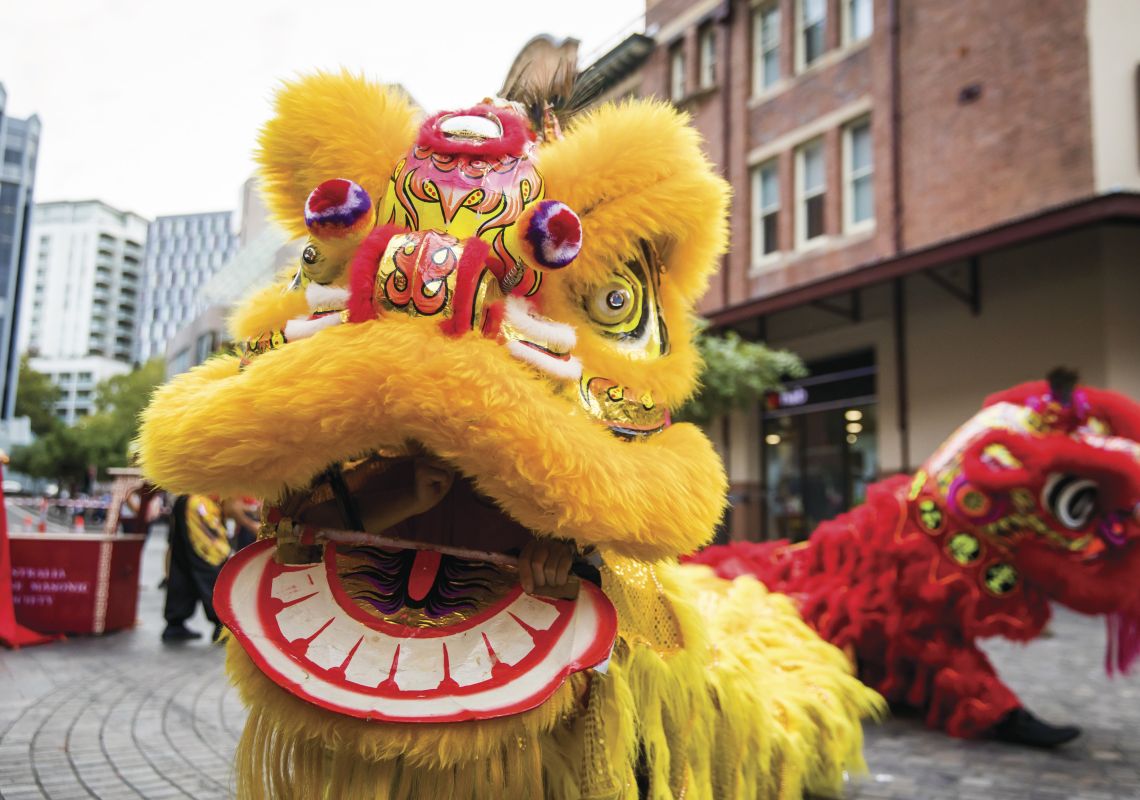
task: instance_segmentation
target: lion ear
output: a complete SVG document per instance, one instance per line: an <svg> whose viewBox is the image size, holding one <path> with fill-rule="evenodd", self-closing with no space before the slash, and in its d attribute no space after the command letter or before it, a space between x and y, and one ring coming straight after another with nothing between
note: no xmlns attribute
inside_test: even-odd
<svg viewBox="0 0 1140 800"><path fill-rule="evenodd" d="M546 197L564 202L579 213L582 223L582 250L573 268L575 279L607 276L614 258L632 256L642 239L653 242L662 253L668 252L668 279L690 303L702 292L727 244L726 214L731 190L702 151L701 137L684 116L667 103L647 99L604 105L577 118L563 138L541 146L539 168L546 181Z"/></svg>
<svg viewBox="0 0 1140 800"><path fill-rule="evenodd" d="M306 199L315 186L330 178L347 178L361 185L377 203L384 194L397 160L411 147L416 135L420 114L406 93L398 87L384 85L344 71L337 73L318 72L284 84L276 95L275 114L262 130L256 155L267 203L276 220L291 234L299 237L306 233L303 211Z"/></svg>

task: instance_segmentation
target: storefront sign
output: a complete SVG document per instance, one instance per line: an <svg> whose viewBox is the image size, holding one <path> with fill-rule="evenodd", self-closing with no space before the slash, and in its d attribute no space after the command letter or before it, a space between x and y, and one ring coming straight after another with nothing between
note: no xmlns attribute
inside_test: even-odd
<svg viewBox="0 0 1140 800"><path fill-rule="evenodd" d="M857 405L875 402L875 366L868 366L827 374L814 375L804 379L789 382L783 391L766 394L764 409L765 417L776 417L809 412L844 405Z"/></svg>

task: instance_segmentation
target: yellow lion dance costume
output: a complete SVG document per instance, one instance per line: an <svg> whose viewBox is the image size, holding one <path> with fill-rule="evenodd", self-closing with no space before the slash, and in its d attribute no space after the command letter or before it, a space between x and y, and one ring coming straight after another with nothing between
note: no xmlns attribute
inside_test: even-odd
<svg viewBox="0 0 1140 800"><path fill-rule="evenodd" d="M844 771L861 768L861 719L878 711L881 700L852 676L848 660L803 625L789 601L748 579L729 583L675 560L708 541L723 511L726 484L721 461L699 428L670 422L668 413L693 392L698 374L692 308L725 247L728 189L701 153L698 136L672 107L654 101L605 106L577 119L563 137L551 114L534 127L515 105L493 101L423 120L396 91L346 74L318 74L284 86L261 140L262 177L271 207L290 232L310 236L296 275L252 297L233 320L243 354L213 359L161 388L144 416L140 451L146 474L170 491L259 495L267 499L261 539L229 562L214 597L233 635L227 665L251 713L236 757L239 798L786 798L842 792Z"/></svg>

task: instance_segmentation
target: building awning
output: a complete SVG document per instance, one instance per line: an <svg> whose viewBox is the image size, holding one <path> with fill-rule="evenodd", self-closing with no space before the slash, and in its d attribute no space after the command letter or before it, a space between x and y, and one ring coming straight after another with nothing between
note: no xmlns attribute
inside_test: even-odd
<svg viewBox="0 0 1140 800"><path fill-rule="evenodd" d="M611 89L642 66L648 59L654 50L655 42L653 38L642 33L632 33L626 37L617 45L588 66L579 74L578 82L587 87L591 98L598 97Z"/></svg>
<svg viewBox="0 0 1140 800"><path fill-rule="evenodd" d="M709 315L711 327L725 327L908 275L1052 236L1095 225L1117 222L1140 222L1140 194L1128 192L1096 196L1009 221L920 249L866 263L849 270L725 308Z"/></svg>

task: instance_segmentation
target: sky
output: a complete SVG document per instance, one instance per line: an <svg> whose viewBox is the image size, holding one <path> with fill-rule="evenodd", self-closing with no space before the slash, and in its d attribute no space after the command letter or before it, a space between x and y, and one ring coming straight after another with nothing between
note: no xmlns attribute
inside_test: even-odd
<svg viewBox="0 0 1140 800"><path fill-rule="evenodd" d="M274 88L282 79L318 69L348 68L379 80L402 83L427 111L471 104L497 91L520 48L536 34L579 38L581 57L615 43L644 10L644 0L481 0L376 0L300 2L293 0L10 0L0 12L0 80L8 94L7 113L19 118L38 113L43 127L36 181L37 201L96 199L147 216L236 209L242 183L254 170L252 153L258 128L269 116Z"/></svg>

